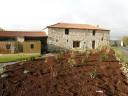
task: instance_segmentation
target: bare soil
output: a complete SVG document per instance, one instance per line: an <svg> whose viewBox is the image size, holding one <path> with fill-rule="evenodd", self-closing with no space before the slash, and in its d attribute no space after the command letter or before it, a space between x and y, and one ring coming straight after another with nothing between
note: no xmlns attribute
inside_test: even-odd
<svg viewBox="0 0 128 96"><path fill-rule="evenodd" d="M76 61L76 65L72 66L69 66L68 62L67 62L71 57L70 53L65 53L63 57L61 58L56 59L56 58L52 56L47 58L48 59L43 59L32 61L6 66L6 72L3 74L8 74L8 77L4 78L0 78L0 96L128 96L128 84L126 79L120 69L121 66L114 56L114 52L112 50L108 55L109 58L105 61L101 61L100 58L101 54L104 54L104 52L94 53L96 54L90 54L88 58L86 58L85 54L78 54L74 57L72 58ZM26 73L24 72L27 71Z"/></svg>

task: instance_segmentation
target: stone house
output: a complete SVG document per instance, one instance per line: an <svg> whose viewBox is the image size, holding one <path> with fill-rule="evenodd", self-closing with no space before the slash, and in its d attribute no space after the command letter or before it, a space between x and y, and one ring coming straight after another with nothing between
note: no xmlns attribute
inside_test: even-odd
<svg viewBox="0 0 128 96"><path fill-rule="evenodd" d="M45 32L29 31L2 31L1 29L0 34L0 54L4 54L19 53L44 53L42 52L46 51L47 41L47 36Z"/></svg>
<svg viewBox="0 0 128 96"><path fill-rule="evenodd" d="M110 35L110 30L98 27L99 26L95 26L86 24L79 24L63 23L58 23L53 25L47 26L48 30L48 50L51 51L55 51L63 49L78 49L82 50L87 49L94 49L100 46L107 45L109 45Z"/></svg>

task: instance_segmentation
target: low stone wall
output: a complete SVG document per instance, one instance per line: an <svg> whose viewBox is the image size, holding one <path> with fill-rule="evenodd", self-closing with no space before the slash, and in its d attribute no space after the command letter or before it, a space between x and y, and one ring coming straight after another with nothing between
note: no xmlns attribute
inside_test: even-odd
<svg viewBox="0 0 128 96"><path fill-rule="evenodd" d="M128 64L123 62L119 64L121 64L122 65L121 69L122 71L128 80Z"/></svg>
<svg viewBox="0 0 128 96"><path fill-rule="evenodd" d="M115 55L116 59L120 62L118 63L121 64L121 68L119 69L121 69L123 73L126 77L128 80L128 66L127 62L126 62L123 60L121 60L121 57L117 56L120 54L116 51L115 50Z"/></svg>

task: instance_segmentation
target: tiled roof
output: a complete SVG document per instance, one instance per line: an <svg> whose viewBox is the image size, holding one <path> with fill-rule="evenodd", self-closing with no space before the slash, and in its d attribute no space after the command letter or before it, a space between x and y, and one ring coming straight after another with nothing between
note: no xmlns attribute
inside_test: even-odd
<svg viewBox="0 0 128 96"><path fill-rule="evenodd" d="M30 31L0 31L0 37L19 37L17 36L26 37L42 37L47 36L45 32L40 32L36 31L38 32L32 31L34 32Z"/></svg>
<svg viewBox="0 0 128 96"><path fill-rule="evenodd" d="M59 23L52 25L46 27L50 28L64 28L77 29L85 29L98 30L106 30L110 31L107 29L101 28L96 26L85 24L80 24L66 23Z"/></svg>

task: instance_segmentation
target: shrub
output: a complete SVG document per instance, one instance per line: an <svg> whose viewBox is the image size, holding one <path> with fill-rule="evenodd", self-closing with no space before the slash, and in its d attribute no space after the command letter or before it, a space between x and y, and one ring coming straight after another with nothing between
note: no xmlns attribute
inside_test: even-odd
<svg viewBox="0 0 128 96"><path fill-rule="evenodd" d="M82 56L81 60L82 58L81 63L85 63L85 60L86 62L88 58L91 53L91 50L87 50L85 51L81 54Z"/></svg>
<svg viewBox="0 0 128 96"><path fill-rule="evenodd" d="M35 59L34 55L33 57L32 55L29 59L30 61L34 61Z"/></svg>
<svg viewBox="0 0 128 96"><path fill-rule="evenodd" d="M88 60L88 55L84 55L86 56L82 58L81 61L82 64L87 64Z"/></svg>
<svg viewBox="0 0 128 96"><path fill-rule="evenodd" d="M66 52L61 51L63 52L58 53L55 58L57 59L55 60L62 59L65 53Z"/></svg>
<svg viewBox="0 0 128 96"><path fill-rule="evenodd" d="M108 55L106 54L102 54L100 57L100 61L107 61L108 59Z"/></svg>
<svg viewBox="0 0 128 96"><path fill-rule="evenodd" d="M0 67L0 74L4 73L5 71L6 70L2 67L1 69Z"/></svg>
<svg viewBox="0 0 128 96"><path fill-rule="evenodd" d="M70 64L72 66L76 65L76 63L75 59L69 58L68 60L68 64Z"/></svg>
<svg viewBox="0 0 128 96"><path fill-rule="evenodd" d="M116 60L123 62L127 61L127 58L125 61L125 57L123 53L124 52L119 51L121 50L115 49L115 52Z"/></svg>
<svg viewBox="0 0 128 96"><path fill-rule="evenodd" d="M86 62L86 57L84 58L82 58L81 61L82 64Z"/></svg>
<svg viewBox="0 0 128 96"><path fill-rule="evenodd" d="M90 78L94 78L93 79L97 77L97 73L95 69L94 71L89 72L89 73Z"/></svg>
<svg viewBox="0 0 128 96"><path fill-rule="evenodd" d="M8 76L8 74L3 72L5 72L5 70L2 66L2 68L0 68L0 77L3 78L9 77Z"/></svg>
<svg viewBox="0 0 128 96"><path fill-rule="evenodd" d="M71 58L75 58L75 57L77 53L76 54L73 50L70 54L71 56Z"/></svg>

